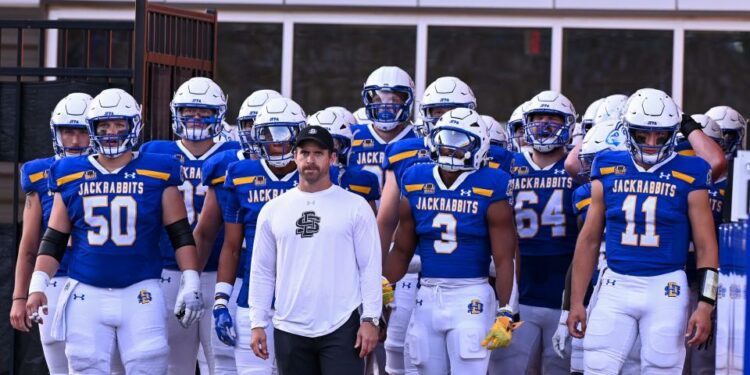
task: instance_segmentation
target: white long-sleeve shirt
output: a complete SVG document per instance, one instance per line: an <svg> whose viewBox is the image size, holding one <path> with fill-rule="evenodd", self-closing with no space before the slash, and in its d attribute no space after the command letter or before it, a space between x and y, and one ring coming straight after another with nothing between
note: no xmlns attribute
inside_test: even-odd
<svg viewBox="0 0 750 375"><path fill-rule="evenodd" d="M363 198L334 185L323 191L312 193L303 192L296 188L288 191L265 205L259 214L253 249L249 285L249 299L252 327L267 327L274 293L276 298L273 322L276 328L289 333L307 337L317 337L333 332L345 323L358 306L363 305L362 317L380 318L382 302L381 275L382 270L380 243L375 217L371 208Z"/></svg>

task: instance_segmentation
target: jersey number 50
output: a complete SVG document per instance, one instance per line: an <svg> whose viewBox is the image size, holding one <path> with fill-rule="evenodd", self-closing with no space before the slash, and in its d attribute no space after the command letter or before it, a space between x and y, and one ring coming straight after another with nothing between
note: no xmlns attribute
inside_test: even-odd
<svg viewBox="0 0 750 375"><path fill-rule="evenodd" d="M111 239L114 244L118 246L132 246L136 238L136 230L137 204L134 198L130 196L115 196L110 202L107 195L98 195L94 196L88 196L83 198L84 219L86 224L96 229L94 230L89 230L87 236L89 244L95 246L100 246L105 244L107 239ZM109 208L109 215L94 215L94 208ZM124 217L125 225L121 222Z"/></svg>

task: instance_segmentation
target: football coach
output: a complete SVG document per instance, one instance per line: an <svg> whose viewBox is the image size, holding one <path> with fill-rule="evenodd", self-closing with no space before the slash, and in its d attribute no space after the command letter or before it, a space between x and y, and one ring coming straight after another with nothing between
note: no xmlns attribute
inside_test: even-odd
<svg viewBox="0 0 750 375"><path fill-rule="evenodd" d="M374 350L378 341L379 321L382 305L380 240L373 211L363 198L332 184L329 170L336 157L333 138L327 130L318 126L310 126L301 130L295 140L294 157L299 175L299 185L267 203L259 214L251 264L249 287L252 335L251 348L258 357L268 359L267 339L264 330L270 323L268 319L273 307L274 345L280 375L337 374L364 374L364 357Z"/></svg>

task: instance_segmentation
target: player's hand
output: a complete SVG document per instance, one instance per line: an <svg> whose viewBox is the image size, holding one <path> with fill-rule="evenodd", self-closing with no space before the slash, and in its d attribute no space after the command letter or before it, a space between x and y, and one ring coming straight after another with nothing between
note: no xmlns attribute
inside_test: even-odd
<svg viewBox="0 0 750 375"><path fill-rule="evenodd" d="M12 326L17 330L24 332L29 332L31 327L32 327L32 323L27 312L26 307L27 299L15 299L12 303L12 307L10 313L10 321Z"/></svg>
<svg viewBox="0 0 750 375"><path fill-rule="evenodd" d="M203 313L204 306L200 289L200 278L197 271L193 270L184 270L182 274L179 290L174 310L174 313L181 325L185 328L189 327L192 323L200 319Z"/></svg>
<svg viewBox="0 0 750 375"><path fill-rule="evenodd" d="M557 355L562 359L566 359L566 346L570 336L567 325L568 311L563 310L560 317L558 326L555 333L552 338L553 348Z"/></svg>
<svg viewBox="0 0 750 375"><path fill-rule="evenodd" d="M47 298L44 292L36 292L30 294L27 301L26 306L26 314L30 320L39 324L43 324L43 316L48 315Z"/></svg>
<svg viewBox="0 0 750 375"><path fill-rule="evenodd" d="M269 358L269 354L267 344L267 339L266 334L264 328L252 328L251 339L250 345L253 352L256 356L262 359L266 360Z"/></svg>
<svg viewBox="0 0 750 375"><path fill-rule="evenodd" d="M391 306L395 299L393 285L384 277L382 277L382 281L381 283L382 287L383 301L383 306Z"/></svg>
<svg viewBox="0 0 750 375"><path fill-rule="evenodd" d="M699 345L706 342L711 332L711 315L714 307L705 302L700 301L696 309L691 316L687 326L686 337L690 338L688 342L689 346Z"/></svg>
<svg viewBox="0 0 750 375"><path fill-rule="evenodd" d="M360 323L360 327L357 333L356 341L354 347L360 349L360 358L365 358L369 353L373 352L378 342L379 334L379 328L371 323L367 322Z"/></svg>
<svg viewBox="0 0 750 375"><path fill-rule="evenodd" d="M213 313L215 330L220 341L229 346L235 346L236 342L236 334L232 319L228 309L226 305L215 303L213 309Z"/></svg>
<svg viewBox="0 0 750 375"><path fill-rule="evenodd" d="M585 307L581 304L571 305L571 309L569 312L567 320L567 326L570 336L580 339L584 337L587 325L587 318L586 311Z"/></svg>
<svg viewBox="0 0 750 375"><path fill-rule="evenodd" d="M510 345L512 338L512 331L518 328L523 322L513 323L511 313L511 316L504 315L498 316L484 339L482 340L481 345L489 350L493 350L497 348L503 348Z"/></svg>

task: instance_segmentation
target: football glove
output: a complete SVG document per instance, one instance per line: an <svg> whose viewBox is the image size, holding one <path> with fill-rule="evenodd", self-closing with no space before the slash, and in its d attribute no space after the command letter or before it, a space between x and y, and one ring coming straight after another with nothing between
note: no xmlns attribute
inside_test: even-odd
<svg viewBox="0 0 750 375"><path fill-rule="evenodd" d="M512 338L512 331L519 327L523 322L513 323L513 313L509 309L503 308L499 310L497 318L484 339L481 343L481 345L489 350L506 347L510 345Z"/></svg>
<svg viewBox="0 0 750 375"><path fill-rule="evenodd" d="M227 306L229 295L222 293L217 293L215 299L213 310L214 323L214 327L218 337L221 342L229 346L235 346L237 337L233 322Z"/></svg>
<svg viewBox="0 0 750 375"><path fill-rule="evenodd" d="M174 313L181 325L185 328L189 327L192 323L200 319L203 313L203 307L202 294L200 290L200 278L198 272L194 270L186 270L182 272L179 290L174 310Z"/></svg>
<svg viewBox="0 0 750 375"><path fill-rule="evenodd" d="M567 325L567 319L570 312L563 310L560 317L558 326L555 333L552 338L553 344L553 348L556 353L561 359L565 359L566 355L565 351L567 342L569 339L569 333Z"/></svg>
<svg viewBox="0 0 750 375"><path fill-rule="evenodd" d="M382 277L382 285L383 301L383 305L388 306L390 306L394 301L394 291L393 287L385 277Z"/></svg>

